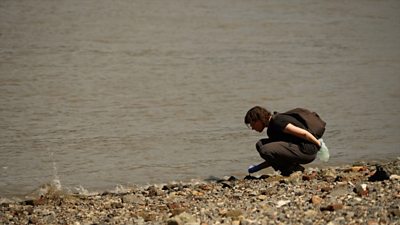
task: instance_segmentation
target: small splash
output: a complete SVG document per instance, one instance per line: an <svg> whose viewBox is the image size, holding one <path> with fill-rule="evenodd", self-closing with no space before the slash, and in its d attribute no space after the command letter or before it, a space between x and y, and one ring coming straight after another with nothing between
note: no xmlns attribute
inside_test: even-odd
<svg viewBox="0 0 400 225"><path fill-rule="evenodd" d="M75 193L76 193L80 195L85 195L87 196L99 194L96 192L91 192L87 189L85 188L81 185L78 186L73 189L75 189Z"/></svg>
<svg viewBox="0 0 400 225"><path fill-rule="evenodd" d="M62 188L62 186L60 180L55 178L55 179L52 180L51 185L57 190L61 190Z"/></svg>
<svg viewBox="0 0 400 225"><path fill-rule="evenodd" d="M30 199L44 198L49 199L56 199L62 196L64 196L68 194L65 190L62 190L59 185L60 184L55 184L54 182L51 182L43 184L42 185L32 192L26 195L25 194L25 198Z"/></svg>
<svg viewBox="0 0 400 225"><path fill-rule="evenodd" d="M50 154L53 166L53 179L52 183L56 189L61 190L62 187L60 179L58 175L58 172L57 165L54 159L54 152L50 152L52 153Z"/></svg>
<svg viewBox="0 0 400 225"><path fill-rule="evenodd" d="M49 156L52 163L53 171L53 176L52 180L39 186L37 189L27 195L26 197L31 197L33 198L46 196L49 197L55 197L67 194L67 191L63 189L60 178L59 179L57 165L55 161L54 154L54 152L49 152Z"/></svg>
<svg viewBox="0 0 400 225"><path fill-rule="evenodd" d="M122 186L124 185L118 184L112 192L112 193L121 194L121 193L125 193L129 192L129 188Z"/></svg>

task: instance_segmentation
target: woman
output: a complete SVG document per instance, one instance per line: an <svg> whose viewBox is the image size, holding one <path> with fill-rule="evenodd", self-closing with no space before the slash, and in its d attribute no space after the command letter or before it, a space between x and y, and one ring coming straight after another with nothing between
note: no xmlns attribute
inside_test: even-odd
<svg viewBox="0 0 400 225"><path fill-rule="evenodd" d="M249 168L249 173L255 172L264 168L271 166L276 170L279 170L283 176L287 176L296 171L304 171L304 167L299 164L306 164L312 162L316 157L316 155L323 143L306 130L305 126L294 117L289 115L276 113L273 115L266 109L259 106L255 106L248 111L244 119L245 124L254 130L261 133L266 127L268 138L262 139L256 143L256 148L260 155L264 160L266 161L257 166Z"/></svg>

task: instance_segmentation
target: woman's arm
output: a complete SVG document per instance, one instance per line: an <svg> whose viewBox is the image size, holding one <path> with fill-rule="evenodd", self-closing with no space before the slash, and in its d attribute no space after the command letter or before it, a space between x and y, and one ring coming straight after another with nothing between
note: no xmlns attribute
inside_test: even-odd
<svg viewBox="0 0 400 225"><path fill-rule="evenodd" d="M311 133L304 129L297 127L290 123L285 127L286 128L282 131L285 133L290 134L303 139L312 143L316 144L317 146L321 146L321 144Z"/></svg>

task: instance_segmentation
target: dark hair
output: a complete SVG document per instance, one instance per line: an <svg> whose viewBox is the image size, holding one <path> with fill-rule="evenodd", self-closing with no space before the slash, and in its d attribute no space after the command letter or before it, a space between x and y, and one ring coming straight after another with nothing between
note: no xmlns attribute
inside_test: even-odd
<svg viewBox="0 0 400 225"><path fill-rule="evenodd" d="M251 122L255 122L258 120L262 121L266 125L271 115L271 112L264 108L259 106L255 106L248 111L245 116L244 121L245 124L250 124Z"/></svg>

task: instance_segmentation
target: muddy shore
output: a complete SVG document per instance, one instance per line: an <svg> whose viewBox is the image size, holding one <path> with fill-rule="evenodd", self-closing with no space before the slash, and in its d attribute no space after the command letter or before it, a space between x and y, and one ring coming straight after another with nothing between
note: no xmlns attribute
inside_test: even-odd
<svg viewBox="0 0 400 225"><path fill-rule="evenodd" d="M331 224L400 224L400 157L395 160L379 164L366 162L338 167L316 168L307 168L303 173L297 172L287 177L283 177L276 173L263 175L258 177L248 176L240 178L236 177L227 177L210 181L194 181L189 183L175 182L161 185L139 186L131 187L121 192L107 192L87 195L67 193L54 187L48 189L46 193L37 197L17 202L1 199L0 210L0 224L7 224L126 224L200 224L204 225L219 224Z"/></svg>

